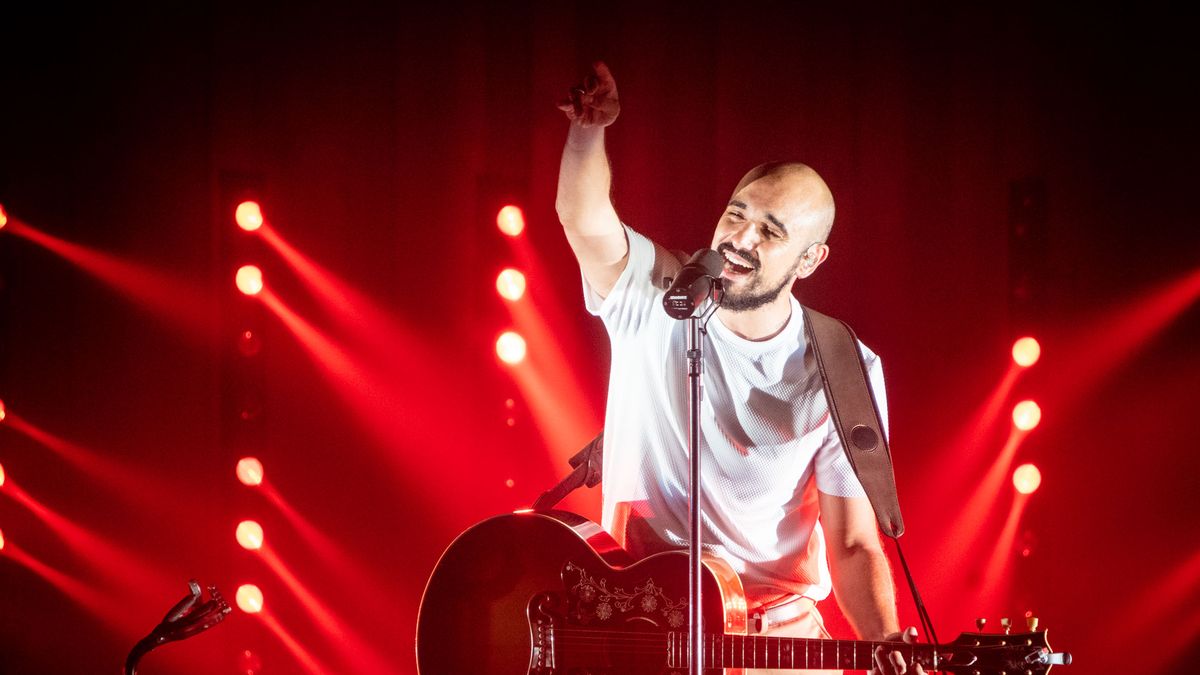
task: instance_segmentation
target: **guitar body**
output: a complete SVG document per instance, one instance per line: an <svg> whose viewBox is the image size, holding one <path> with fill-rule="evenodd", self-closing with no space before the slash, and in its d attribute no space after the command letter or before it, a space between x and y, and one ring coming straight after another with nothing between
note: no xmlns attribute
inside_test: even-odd
<svg viewBox="0 0 1200 675"><path fill-rule="evenodd" d="M417 631L417 662L420 675L663 675L686 672L684 656L688 616L688 558L686 552L667 552L634 562L599 526L571 513L553 511L502 515L479 523L459 536L443 554L430 578L421 603ZM709 633L746 634L746 604L737 575L722 560L706 557L702 593L704 624ZM709 669L704 672L719 675L723 669Z"/></svg>
<svg viewBox="0 0 1200 675"><path fill-rule="evenodd" d="M418 614L417 660L419 675L684 675L688 670L688 555L679 550L634 561L598 525L565 511L515 513L482 521L459 536L443 554L429 580ZM702 577L703 671L706 675L735 674L746 668L801 670L869 670L879 647L899 651L908 663L919 663L927 670L963 675L1045 675L1053 666L1070 664L1071 654L1050 652L1045 630L1025 633L964 633L951 643L942 645L746 635L746 603L738 576L719 558L705 557Z"/></svg>

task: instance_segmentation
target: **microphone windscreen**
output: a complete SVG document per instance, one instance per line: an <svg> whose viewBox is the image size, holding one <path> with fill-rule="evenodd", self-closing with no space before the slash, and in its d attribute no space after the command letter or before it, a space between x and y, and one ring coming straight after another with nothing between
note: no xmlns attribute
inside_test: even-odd
<svg viewBox="0 0 1200 675"><path fill-rule="evenodd" d="M724 257L716 251L711 249L701 249L696 252L688 263L689 265L694 264L700 267L706 275L714 278L720 276L724 265Z"/></svg>

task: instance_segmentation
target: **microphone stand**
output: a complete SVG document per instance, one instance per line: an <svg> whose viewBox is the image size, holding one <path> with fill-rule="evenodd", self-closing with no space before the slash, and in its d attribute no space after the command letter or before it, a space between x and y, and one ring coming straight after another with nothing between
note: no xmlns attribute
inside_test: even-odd
<svg viewBox="0 0 1200 675"><path fill-rule="evenodd" d="M712 284L710 308L698 317L694 315L687 318L687 357L689 389L689 530L689 675L703 675L703 615L701 603L702 597L702 531L700 506L701 484L700 461L700 413L703 389L702 381L703 365L703 336L706 332L704 326L717 308L723 295L723 290L720 278L714 278Z"/></svg>
<svg viewBox="0 0 1200 675"><path fill-rule="evenodd" d="M702 338L705 324L720 305L723 296L722 271L725 259L718 253L710 249L700 249L681 268L663 297L663 308L671 318L687 320L686 352L689 386L689 446L690 460L688 502L689 510L689 670L690 675L703 675L702 579L702 535L700 505L701 487L700 456L700 409L702 397L703 349Z"/></svg>

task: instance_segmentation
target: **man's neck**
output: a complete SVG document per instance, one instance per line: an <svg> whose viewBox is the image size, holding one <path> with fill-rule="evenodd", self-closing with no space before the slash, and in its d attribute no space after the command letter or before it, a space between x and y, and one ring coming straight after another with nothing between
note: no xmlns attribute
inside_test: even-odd
<svg viewBox="0 0 1200 675"><path fill-rule="evenodd" d="M790 293L782 293L776 300L767 305L751 311L735 312L724 309L718 309L717 317L725 327L743 339L754 341L764 341L778 335L788 323L792 310Z"/></svg>

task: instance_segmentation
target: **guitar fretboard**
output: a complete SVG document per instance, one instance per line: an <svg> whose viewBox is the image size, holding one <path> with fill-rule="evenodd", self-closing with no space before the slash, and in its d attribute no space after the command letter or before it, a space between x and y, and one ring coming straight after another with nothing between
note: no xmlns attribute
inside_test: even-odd
<svg viewBox="0 0 1200 675"><path fill-rule="evenodd" d="M914 645L884 642L729 635L704 635L704 668L760 668L869 670L873 667L875 650L882 646L889 650L900 650L907 663L920 663L927 669L931 669L936 659L937 648L932 645ZM686 669L689 661L688 649L689 637L686 633L673 632L667 634L668 668Z"/></svg>

